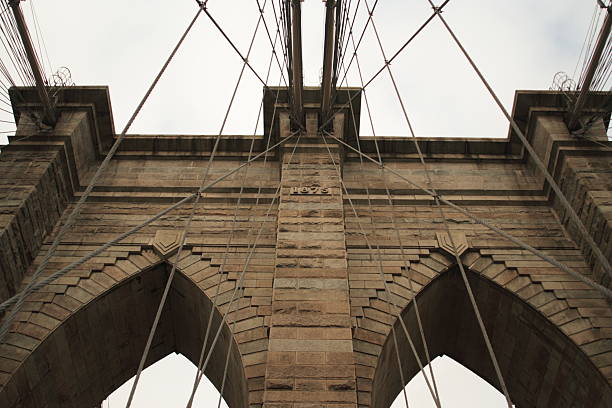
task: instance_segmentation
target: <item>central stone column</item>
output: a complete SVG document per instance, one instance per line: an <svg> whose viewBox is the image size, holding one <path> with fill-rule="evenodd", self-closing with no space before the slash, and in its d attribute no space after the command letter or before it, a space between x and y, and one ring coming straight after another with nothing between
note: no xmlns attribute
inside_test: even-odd
<svg viewBox="0 0 612 408"><path fill-rule="evenodd" d="M295 153L291 158L295 141L285 146L282 156L281 195L279 204L275 270L270 335L265 382L264 408L276 408L355 407L357 402L355 369L353 353L342 193L341 183L331 157L317 131L317 114L306 114L307 133L301 137ZM289 135L289 116L281 115L281 138ZM332 142L329 146L335 164L340 164L340 155L336 144ZM339 117L335 122L334 131L339 138L342 132L342 121Z"/></svg>

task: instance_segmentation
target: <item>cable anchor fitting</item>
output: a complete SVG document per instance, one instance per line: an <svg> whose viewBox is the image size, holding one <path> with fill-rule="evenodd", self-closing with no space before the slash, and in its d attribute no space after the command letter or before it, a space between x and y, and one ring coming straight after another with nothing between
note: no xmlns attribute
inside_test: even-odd
<svg viewBox="0 0 612 408"><path fill-rule="evenodd" d="M442 7L438 6L432 6L432 8L434 12L434 14L438 14L436 15L442 14L443 10L442 11Z"/></svg>

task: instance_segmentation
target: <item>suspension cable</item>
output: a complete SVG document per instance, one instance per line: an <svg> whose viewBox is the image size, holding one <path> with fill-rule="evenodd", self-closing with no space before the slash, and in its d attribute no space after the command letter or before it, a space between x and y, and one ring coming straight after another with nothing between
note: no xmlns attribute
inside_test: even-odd
<svg viewBox="0 0 612 408"><path fill-rule="evenodd" d="M368 18L364 27L360 35L359 39L357 43L356 50L358 50L361 44L364 37L366 31L370 23L375 9L378 4L378 0L375 0L375 2L371 11L368 11ZM355 55L357 51L356 51L352 54L351 59L350 59L346 69L348 71L350 68L355 57ZM352 33L352 28L351 31ZM343 60L342 63L344 62Z"/></svg>
<svg viewBox="0 0 612 408"><path fill-rule="evenodd" d="M336 43L337 51L334 55L334 68L332 78L334 92L335 94L338 81L340 66L340 62L345 51L343 47L344 41L344 36L346 33L346 28L350 21L350 9L352 5L352 0L348 0L348 6L346 2L338 2L339 8L337 23L337 36Z"/></svg>
<svg viewBox="0 0 612 408"><path fill-rule="evenodd" d="M228 370L230 356L233 342L230 340L227 352L223 374L221 389L219 391L219 395L217 408L221 408L221 401L225 387ZM229 243L232 238L230 237L222 265L219 271L219 276L220 274L218 285L215 296L213 306L215 305L219 292L221 281L222 271L227 260L227 255L229 251ZM276 95L276 99L270 127L270 133L271 135L274 120L275 118L278 99L280 93L280 89L278 89ZM212 308L211 310L211 318L210 318L206 329L206 333L203 346L205 348L209 330L212 324ZM229 332L234 333L238 318L237 317L232 320L232 326ZM255 129L257 129L263 108L263 99L260 107L260 111ZM246 182L248 167L246 169L241 187L241 192L243 191L243 187ZM258 190L255 207L258 205L261 191L261 185ZM238 207L237 205L232 228L232 237L234 232L234 226ZM267 155L264 158L264 169L267 159ZM252 230L249 230L248 236L250 236ZM251 152L253 147L253 142L251 145ZM268 138L268 145L271 139Z"/></svg>
<svg viewBox="0 0 612 408"><path fill-rule="evenodd" d="M137 371L126 406L126 408L130 407L145 363L164 308L166 300L176 272L176 268L190 229L190 226L198 206L201 195L197 195L192 207L191 212L183 228L183 233L177 253L175 262L172 264L172 268L162 295L152 327L141 359ZM202 177L201 188L205 183L218 149L219 143L224 130L247 65L247 59L250 55L264 14L260 14L253 34L251 40L248 51L228 105L221 127L217 136L208 162Z"/></svg>
<svg viewBox="0 0 612 408"><path fill-rule="evenodd" d="M509 113L480 70L444 18L440 12L436 14L445 27L489 93L495 102L509 122L512 128L521 141L523 145L530 155L532 159L550 185L562 205L580 232L582 236L600 262L607 275L612 279L612 269L607 259L601 251L577 214L554 179L533 148L516 122ZM435 9L434 3L430 0L427 0L431 5Z"/></svg>
<svg viewBox="0 0 612 408"><path fill-rule="evenodd" d="M398 319L400 322L409 343L410 347L422 373L428 388L437 407L441 407L440 403L432 387L426 374L422 363L410 334L401 315L402 308L397 304L392 295L384 277L382 262L382 256L379 245L377 243L376 250L378 256L379 276L383 284L386 295L386 301L389 313L393 317L391 302L398 311ZM345 195L346 195L361 232L364 237L367 246L370 251L374 252L361 223L357 212L348 193L348 191L341 176L339 169L336 169ZM326 132L322 132L321 135L335 168L336 164L334 160L325 137ZM397 342L394 325L391 326L399 361L399 352L397 348ZM404 385L403 371L399 365L401 379Z"/></svg>
<svg viewBox="0 0 612 408"><path fill-rule="evenodd" d="M8 308L15 304L20 295L26 296L46 286L54 281L58 278L63 276L75 268L85 263L136 232L158 220L167 214L202 194L210 188L236 173L249 164L279 147L284 144L295 136L298 132L294 132L255 156L250 160L240 165L215 179L199 190L195 193L190 194L174 204L166 208L142 223L109 241L97 249L92 251L86 255L36 283L28 290L25 289L0 304L0 312L4 311Z"/></svg>
<svg viewBox="0 0 612 408"><path fill-rule="evenodd" d="M443 203L460 212L477 223L484 226L494 232L553 265L596 290L608 298L612 299L612 290L609 289L595 282L582 274L571 269L565 265L541 251L533 247L486 221L476 216L469 211L411 180L392 168L387 166L368 155L359 151L348 143L328 133L327 135L339 143L366 159L385 169L387 171L419 190L424 192L432 197L436 197Z"/></svg>
<svg viewBox="0 0 612 408"><path fill-rule="evenodd" d="M225 321L235 299L243 284L244 276L249 265L257 245L257 244L265 225L265 221L270 215L280 191L282 184L282 179L279 179L278 187L277 188L265 215L261 222L260 227L252 245L240 275L229 302L228 307L225 312L213 339L209 350L203 363L198 365L198 372L195 386L192 392L186 408L192 408L193 400L201 379L211 358L215 346L218 340ZM290 166L302 133L298 133L298 137L289 158L288 166ZM205 351L203 348L201 351L201 357Z"/></svg>
<svg viewBox="0 0 612 408"><path fill-rule="evenodd" d="M477 305L474 298L471 287L464 270L461 260L455 250L454 254L459 267L473 308L480 327L481 333L484 339L499 382L501 386L509 408L513 407L502 375L498 365L497 358L490 342L489 337L483 322ZM399 103L408 126L420 160L425 172L428 185L433 192L437 194L434 188L430 173L415 135L413 127L409 118L403 101L396 82L389 64L386 64L386 68L393 85ZM375 23L371 16L372 25L378 45L384 60L387 60L383 45ZM451 245L455 248L452 238L452 235L445 216L444 211L436 198L436 204L444 223L451 241ZM368 0L364 0L367 9L370 11ZM380 168L383 173L384 180L384 169ZM380 153L377 145L377 153Z"/></svg>
<svg viewBox="0 0 612 408"><path fill-rule="evenodd" d="M288 34L286 16L283 5L280 0L278 0L278 5L279 9L277 14L276 7L273 0L272 7L274 16L277 23L277 29L282 29L282 35L284 47L283 48L283 54L287 71L288 83L289 81L288 88L291 84L291 67L290 44L290 39Z"/></svg>
<svg viewBox="0 0 612 408"><path fill-rule="evenodd" d="M247 166L244 171L239 194L233 217L232 227L225 251L222 263L219 269L219 278L215 294L212 299L211 311L206 328L202 348L202 352L199 359L198 367L202 365L203 353L207 344L212 324L213 313L216 309L219 292L221 286L223 274L228 257L231 242L234 236L237 216L248 173L250 166ZM264 102L262 98L249 151L249 160L253 153L255 137L260 120L263 112ZM277 104L280 93L280 87L276 93L276 98L269 130L268 135L271 135L276 115ZM278 31L273 44L273 53L269 62L266 78L267 83L271 71L275 48L277 39L280 37L280 31ZM229 360L230 348L228 348L228 352L219 399L219 405L221 400L225 383L227 372L227 365ZM257 207L261 194L261 186L259 186L256 199L255 208ZM197 388L198 375L199 369L196 373L192 390ZM264 158L264 169L268 158L267 154ZM267 138L267 147L269 147L271 137ZM281 76L284 68L280 67ZM252 231L249 230L249 237Z"/></svg>
<svg viewBox="0 0 612 408"><path fill-rule="evenodd" d="M223 29L210 13L207 6L205 1L195 0L199 5L199 9L203 11L226 40L243 61L245 65L249 68L256 77L263 85L267 90L267 85L266 83L251 65L248 59L248 55L245 57L239 50ZM260 16L264 14L262 13Z"/></svg>
<svg viewBox="0 0 612 408"><path fill-rule="evenodd" d="M263 19L264 27L272 49L272 53L274 58L275 58L281 74L281 77L287 87L289 86L288 82L284 74L282 65L279 60L276 50L276 45L277 37L281 37L281 43L282 39L279 26L278 21L275 21L277 28L275 38L273 42L265 17ZM257 1L257 5L261 15L263 16L264 11L266 3L265 0L263 6L260 5L260 0L255 0ZM266 83L268 82L268 78L269 72L266 78ZM272 0L271 3L274 4ZM285 63L286 65L286 58Z"/></svg>
<svg viewBox="0 0 612 408"><path fill-rule="evenodd" d="M406 271L408 275L409 289L412 295L417 323L424 348L436 398L440 402L439 392L438 391L432 364L428 345L424 331L415 290L410 275L411 269L407 260L401 236L395 222L395 209L389 188L384 174L384 170L381 169L381 174L385 189L389 205L391 206L392 212L391 218L392 222L400 248L401 255L404 261ZM368 98L367 93L363 89L364 101L374 139L378 159L381 163L383 162L379 147ZM361 84L363 88L363 77L359 57L355 56L356 64ZM357 126L351 101L351 111L353 118L353 125L356 130ZM362 152L359 136L356 139L358 150ZM360 167L363 172L363 157L359 155L360 163ZM355 48L354 37L350 34L353 46Z"/></svg>
<svg viewBox="0 0 612 408"><path fill-rule="evenodd" d="M355 24L357 14L359 10L359 8L361 4L361 0L358 0L353 15L350 25L348 27L348 32L349 34L346 39L346 42L344 42L344 38L341 40L344 45L341 49L346 50L348 49L349 39L353 32L354 22ZM346 51L342 56L340 61L340 65L343 67L346 53ZM342 83L346 77L346 73L341 82Z"/></svg>
<svg viewBox="0 0 612 408"><path fill-rule="evenodd" d="M71 227L80 213L83 205L96 185L102 174L106 169L125 137L127 132L171 62L201 13L201 9L199 9L167 59L142 99L121 133L117 138L104 159L97 169L89 184L78 201L64 224L60 229L57 235L38 268L34 272L31 280L23 291L19 295L15 303L15 307L6 317L0 329L0 343L8 331L11 324L22 305L25 299L26 294L30 292L36 281L45 269L50 259L54 254L62 239L66 233Z"/></svg>
<svg viewBox="0 0 612 408"><path fill-rule="evenodd" d="M602 293L608 298L612 298L612 291L598 283L595 282L582 274L575 271L551 257L496 227L486 221L475 216L468 211L446 199L439 197L441 202L459 211L474 221L484 226L546 261L586 284ZM431 196L437 198L437 194L413 182L391 168L385 167L388 171ZM362 153L344 141L336 138L332 135L329 136L335 139L335 140L365 158L380 166L385 166L371 157ZM347 102L338 108L336 112L338 112L349 107L352 102L360 93L354 93ZM321 131L331 120L332 116L320 127ZM433 15L438 14L441 8L436 8ZM365 88L374 80L372 79L365 84ZM408 42L415 38L414 34ZM422 31L423 25L418 31Z"/></svg>
<svg viewBox="0 0 612 408"><path fill-rule="evenodd" d="M27 287L14 296L8 299L0 304L0 313L15 304L20 296L26 296L31 293L40 289L77 267L83 264L134 233L154 222L173 210L185 204L215 185L239 171L244 167L285 143L290 139L294 137L296 133L294 132L288 136L254 157L250 160L231 170L206 185L195 193L189 195L155 215L141 224L116 237L97 249L84 256L80 259L70 264L39 282L35 283L29 288ZM125 133L133 120L131 120L126 127ZM150 89L144 99L148 97L152 89ZM139 106L138 111L142 108L143 102ZM200 15L201 9L200 9L196 16ZM162 71L167 67L166 63ZM0 339L2 333L0 331Z"/></svg>
<svg viewBox="0 0 612 408"><path fill-rule="evenodd" d="M433 19L435 16L436 12L434 12L397 51L390 60L386 61L380 69L362 86L362 90L365 90L386 68L395 58L399 56L404 49L414 40ZM337 113L345 109L350 107L351 103L360 95L356 91L349 99L349 100L336 109L337 110L330 115L331 119ZM341 82L346 82L346 76L350 67L345 67L345 73ZM355 58L359 44L355 45L352 59ZM439 8L440 10L447 4L449 0L448 0ZM330 119L325 122L325 126L332 120ZM324 126L320 126L320 130L324 128ZM352 36L352 31L349 35ZM354 42L354 35L353 40Z"/></svg>

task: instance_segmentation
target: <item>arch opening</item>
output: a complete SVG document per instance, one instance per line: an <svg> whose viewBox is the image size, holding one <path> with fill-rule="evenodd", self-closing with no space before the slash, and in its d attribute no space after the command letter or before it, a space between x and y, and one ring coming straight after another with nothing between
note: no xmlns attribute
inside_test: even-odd
<svg viewBox="0 0 612 408"><path fill-rule="evenodd" d="M139 385L139 390L136 394L132 404L133 408L156 407L184 407L191 393L196 368L194 364L182 355L177 353L168 355L150 366L142 373ZM193 408L199 408L216 407L220 396L218 390L206 377L202 377L201 381L194 399ZM133 377L117 389L105 399L100 408L117 407L124 407L129 395L134 378ZM228 404L222 399L220 408L229 408Z"/></svg>
<svg viewBox="0 0 612 408"><path fill-rule="evenodd" d="M516 295L479 274L466 270L471 285L513 403L518 407L549 407L572 406L606 407L612 400L612 391L602 374L576 344L543 315ZM454 266L432 281L417 296L425 335L432 360L440 356L448 356L500 390L496 376L458 268ZM385 408L390 406L405 384L401 384L392 336L387 336L376 367L372 387L372 407ZM419 368L399 321L395 320L395 326L405 382L419 373ZM413 304L411 301L401 312L423 364L427 363L416 320Z"/></svg>
<svg viewBox="0 0 612 408"><path fill-rule="evenodd" d="M133 275L104 292L72 314L35 348L14 373L4 390L11 407L98 407L105 398L135 375L171 266L163 263ZM207 347L208 352L214 332L222 321L222 316L218 309L213 309L212 301L193 281L177 270L145 367L150 366L172 353L182 354L195 365L198 361L210 313L213 312L213 323ZM237 345L233 342L223 398L231 407L246 407L248 394L242 361ZM227 324L223 323L222 331L205 373L206 377L220 390L227 349L233 337Z"/></svg>
<svg viewBox="0 0 612 408"><path fill-rule="evenodd" d="M431 362L436 378L437 388L440 396L441 406L446 407L496 408L507 408L506 401L504 395L479 376L448 356L439 356ZM406 387L406 393L410 407L429 408L437 408L428 390L422 375L416 374L409 382ZM390 408L406 408L405 399L401 391ZM428 365L425 369L429 372Z"/></svg>

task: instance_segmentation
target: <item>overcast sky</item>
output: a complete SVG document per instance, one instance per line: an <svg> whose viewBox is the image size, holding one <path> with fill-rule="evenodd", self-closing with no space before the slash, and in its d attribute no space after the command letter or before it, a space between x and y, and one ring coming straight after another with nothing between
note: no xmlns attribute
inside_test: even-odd
<svg viewBox="0 0 612 408"><path fill-rule="evenodd" d="M64 65L69 68L77 85L109 85L116 129L120 131L164 61L196 11L195 0L112 0L98 1L76 0L36 0L35 5L53 70ZM512 108L515 89L548 89L557 71L573 73L596 0L451 0L443 13L508 108ZM506 137L508 125L439 22L435 19L391 66L418 136ZM241 66L241 61L203 14L129 133L169 133L214 134L218 132ZM194 369L184 358L171 356L145 372L135 407L182 406L186 397L185 384L189 382ZM432 12L426 0L381 0L374 17L386 52L390 56ZM502 395L473 375L459 374L463 369L448 359L441 359L440 364L441 387L449 406L462 407L460 395L480 396L484 399L477 403L470 399L470 407L503 407ZM245 55L258 15L255 0L209 0L209 10ZM324 4L319 0L306 0L303 5L304 76L306 85L318 85L322 62ZM387 75L383 74L368 88L376 133L380 135L407 135L408 131ZM263 86L248 71L242 82L224 134L253 134ZM364 75L368 79L384 62L370 28L359 53ZM260 75L264 77L270 55L269 44L263 28L258 34L250 61ZM423 385L416 379L409 388L413 406L428 407L432 405ZM214 390L204 388L199 401L201 408L217 402ZM113 407L121 406L126 394L119 391L109 400ZM367 16L362 6L355 30L359 34ZM279 85L277 67L269 81L269 85ZM360 86L354 71L349 76L351 86ZM372 134L369 125L362 119L362 134ZM271 8L266 13L270 27L274 27ZM29 15L30 0L22 5Z"/></svg>
<svg viewBox="0 0 612 408"><path fill-rule="evenodd" d="M80 85L109 85L117 132L121 130L158 70L196 11L195 0L113 0L99 1L69 0L35 1L52 67L69 66L75 82ZM596 0L515 0L511 1L451 0L445 9L445 16L510 110L515 89L547 89L557 71L573 72ZM440 23L435 19L392 65L393 70L418 136L506 137L508 125ZM241 66L241 61L203 14L133 126L132 133L179 133L214 134L218 132ZM387 54L391 55L432 12L426 0L380 0L374 19ZM255 0L208 0L209 10L245 55L258 15ZM324 6L320 0L306 0L303 5L304 76L306 85L318 85L322 61ZM387 75L383 74L368 88L377 135L407 135L408 131ZM224 133L249 134L253 132L263 86L247 71ZM369 77L382 66L383 60L370 28L360 49L360 60L365 78ZM263 78L270 55L269 43L262 28L249 61ZM359 34L365 22L365 9L362 5L355 31ZM362 134L371 133L369 124L362 120ZM359 85L356 72L352 72L350 86ZM278 68L269 82L278 85ZM269 26L273 26L272 11L268 8ZM29 1L22 6L29 13Z"/></svg>

